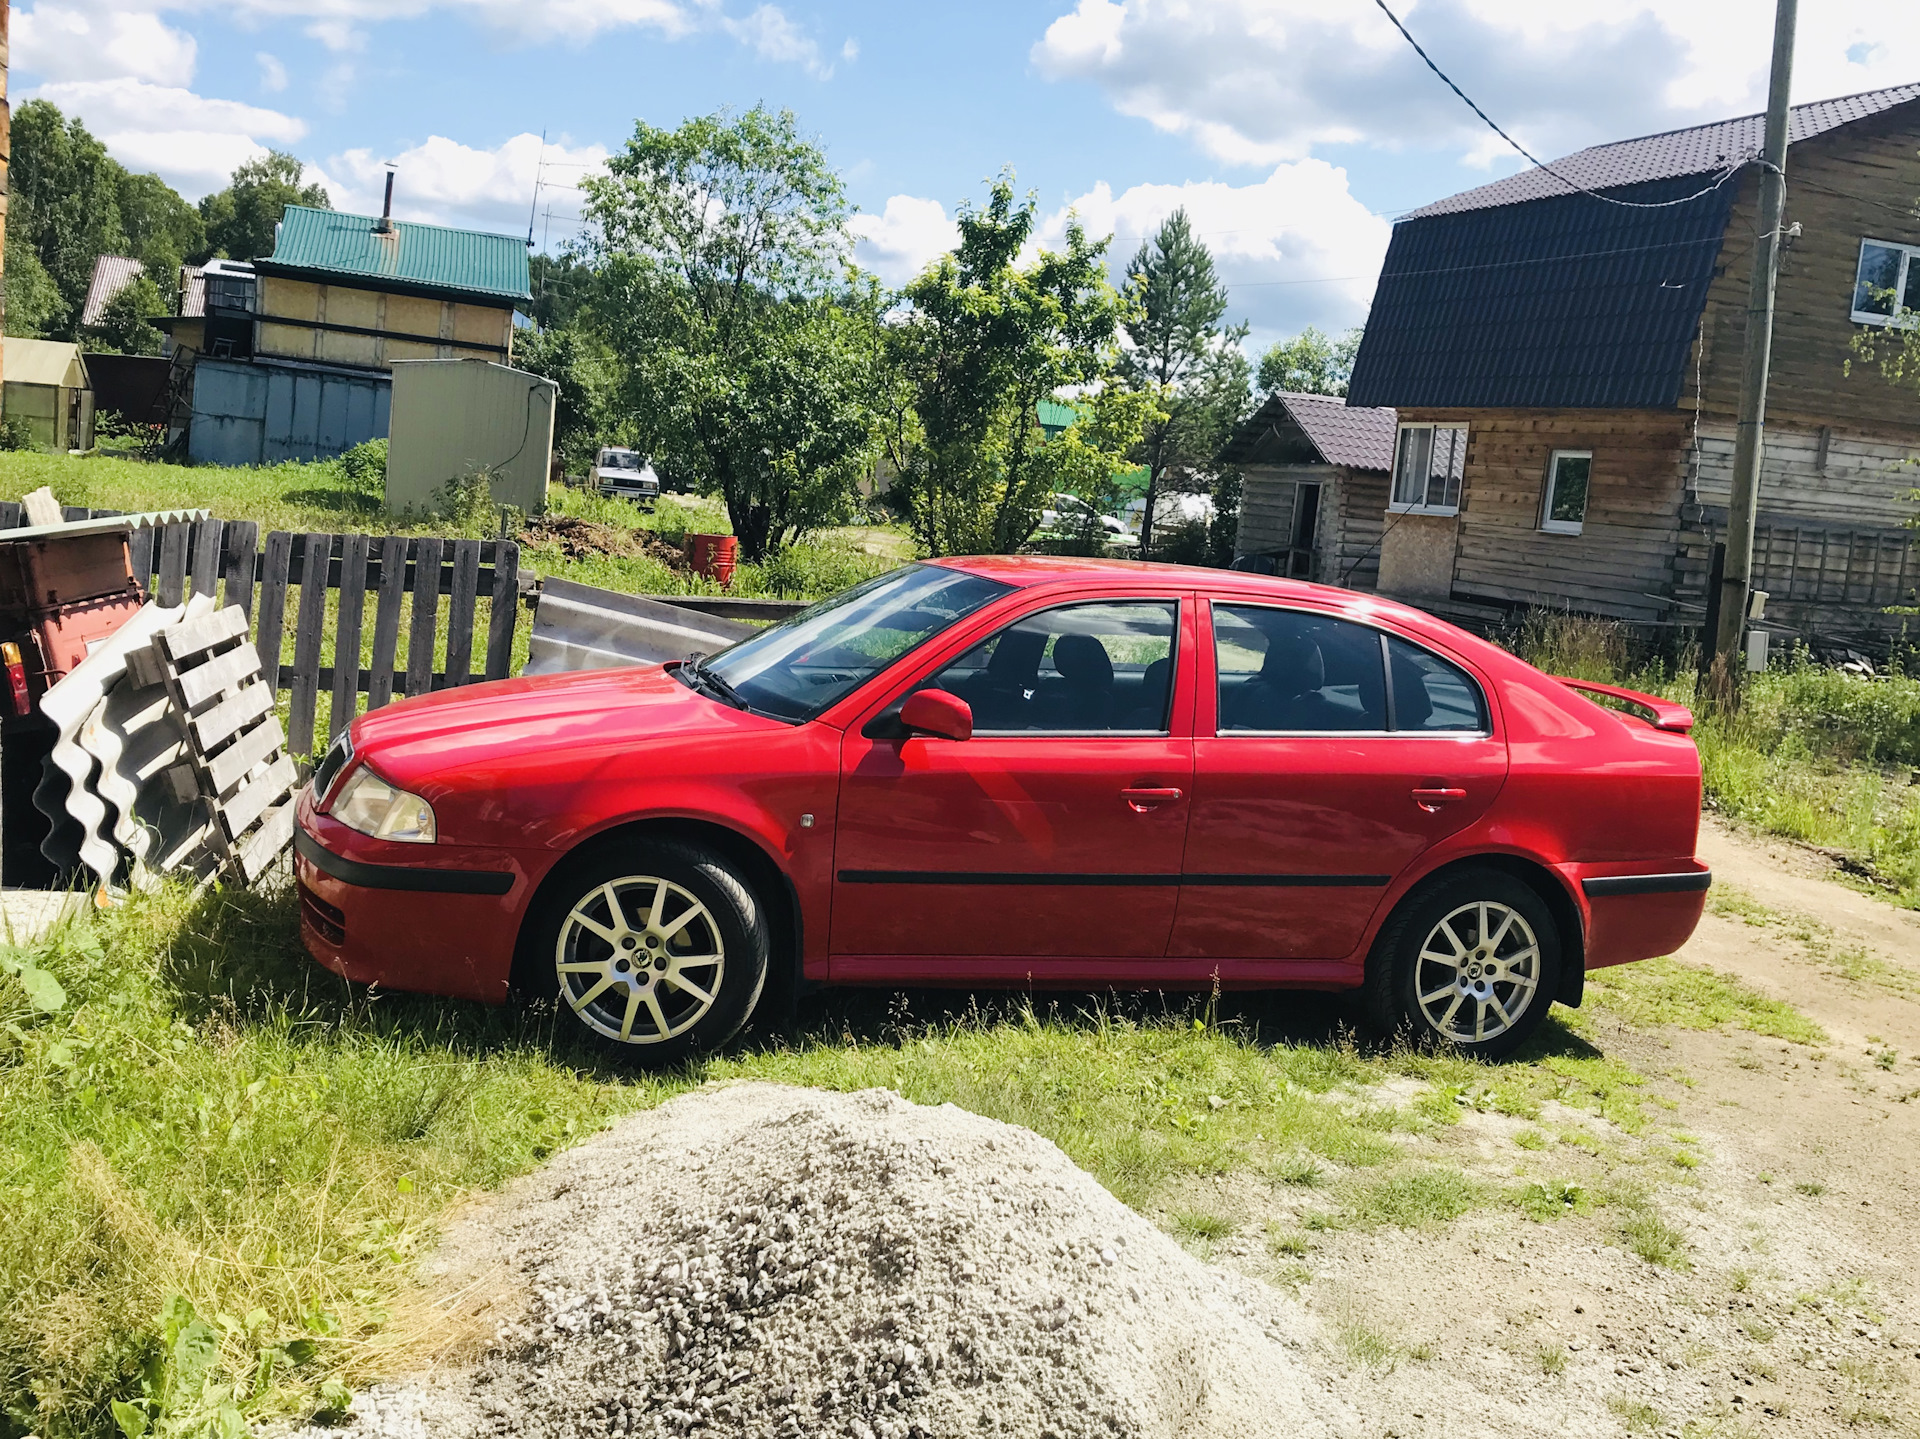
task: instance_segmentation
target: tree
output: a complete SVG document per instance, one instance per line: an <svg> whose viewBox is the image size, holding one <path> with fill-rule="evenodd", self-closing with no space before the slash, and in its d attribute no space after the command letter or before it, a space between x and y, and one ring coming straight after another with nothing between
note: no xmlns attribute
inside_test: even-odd
<svg viewBox="0 0 1920 1439"><path fill-rule="evenodd" d="M555 447L568 466L585 470L600 444L620 438L609 432L608 401L610 357L594 336L578 328L557 326L545 329L524 329L516 332L513 362L516 367L552 380L556 384Z"/></svg>
<svg viewBox="0 0 1920 1439"><path fill-rule="evenodd" d="M639 122L623 152L609 160L607 176L585 181L591 252L602 270L593 316L623 368L620 396L647 444L686 482L722 496L746 558L757 559L842 513L874 447L878 294L849 283L848 207L840 180L817 145L800 134L793 113L758 106L742 114L695 117L671 132Z"/></svg>
<svg viewBox="0 0 1920 1439"><path fill-rule="evenodd" d="M144 272L133 277L103 307L100 320L90 335L102 349L129 355L159 355L162 347L162 333L149 322L151 318L168 312L169 306L153 279Z"/></svg>
<svg viewBox="0 0 1920 1439"><path fill-rule="evenodd" d="M233 173L228 187L203 198L198 208L205 227L205 242L211 255L247 261L272 254L276 229L286 205L296 204L319 208L332 208L327 192L320 184L301 185L305 167L294 155L271 150L266 156L242 164Z"/></svg>
<svg viewBox="0 0 1920 1439"><path fill-rule="evenodd" d="M8 335L38 338L45 337L60 325L68 313L67 303L33 248L18 236L18 230L8 230L5 252L5 330Z"/></svg>
<svg viewBox="0 0 1920 1439"><path fill-rule="evenodd" d="M531 301L530 317L542 330L573 325L590 306L597 290L599 276L590 263L567 249L558 255L534 254L529 257Z"/></svg>
<svg viewBox="0 0 1920 1439"><path fill-rule="evenodd" d="M1309 325L1298 336L1276 343L1262 356L1256 382L1263 395L1279 391L1344 396L1363 332L1359 326L1334 339Z"/></svg>
<svg viewBox="0 0 1920 1439"><path fill-rule="evenodd" d="M125 172L77 119L69 121L49 101L33 100L22 106L13 116L7 223L9 252L17 240L32 250L63 301L62 309L51 322L59 336L66 337L83 304L97 256L121 251L126 243L117 199Z"/></svg>
<svg viewBox="0 0 1920 1439"><path fill-rule="evenodd" d="M179 268L184 262L200 260L206 253L206 229L200 213L155 174L122 174L116 199L127 242L124 252L142 261L146 272L165 295L176 287Z"/></svg>
<svg viewBox="0 0 1920 1439"><path fill-rule="evenodd" d="M1147 426L1137 450L1149 473L1141 531L1141 554L1151 552L1156 502L1172 470L1191 473L1205 467L1218 447L1217 407L1221 380L1237 373L1244 395L1246 361L1232 368L1247 327L1222 328L1228 298L1205 244L1193 236L1185 210L1175 210L1136 253L1129 265L1129 296L1136 307L1126 326L1132 346L1123 356L1120 369L1130 387L1155 393L1162 417Z"/></svg>
<svg viewBox="0 0 1920 1439"><path fill-rule="evenodd" d="M1047 440L1036 418L1038 402L1068 388L1095 394L1114 377L1118 330L1128 308L1107 280L1103 259L1107 242L1091 242L1077 221L1068 224L1063 252L1044 251L1023 269L1016 263L1032 232L1037 208L1031 194L1016 205L1010 173L992 184L985 207L959 207L960 244L908 285L901 296L909 308L888 332L898 376L895 404L912 410L889 427L891 459L910 491L914 526L922 543L935 554L1005 552L1030 537L1051 494L1069 479L1061 464L1072 457L1072 473L1120 468L1136 435L1086 429L1070 445Z"/></svg>

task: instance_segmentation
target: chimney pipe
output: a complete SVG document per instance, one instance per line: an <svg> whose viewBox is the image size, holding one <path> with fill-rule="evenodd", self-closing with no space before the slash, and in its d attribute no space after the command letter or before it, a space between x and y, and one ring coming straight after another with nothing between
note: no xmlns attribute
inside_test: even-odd
<svg viewBox="0 0 1920 1439"><path fill-rule="evenodd" d="M388 234L394 232L391 216L395 170L389 169L386 176L385 193L382 216L375 227L375 233Z"/></svg>

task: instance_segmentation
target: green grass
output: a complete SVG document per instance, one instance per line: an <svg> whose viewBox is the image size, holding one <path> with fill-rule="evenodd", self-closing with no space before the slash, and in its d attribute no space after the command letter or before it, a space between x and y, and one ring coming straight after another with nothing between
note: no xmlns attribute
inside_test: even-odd
<svg viewBox="0 0 1920 1439"><path fill-rule="evenodd" d="M1867 680L1792 657L1761 675L1744 677L1738 712L1720 713L1696 693L1692 668L1635 662L1625 626L1537 611L1503 640L1520 655L1549 672L1613 682L1678 700L1695 708L1706 800L1717 812L1773 833L1842 853L1850 868L1910 906L1920 906L1920 788L1908 782L1920 759L1920 677L1895 674Z"/></svg>
<svg viewBox="0 0 1920 1439"><path fill-rule="evenodd" d="M1703 967L1666 958L1591 971L1587 978L1587 997L1628 1021L1638 1025L1665 1024L1700 1030L1735 1028L1804 1045L1827 1043L1827 1035L1818 1025L1788 1003L1763 996L1735 978Z"/></svg>

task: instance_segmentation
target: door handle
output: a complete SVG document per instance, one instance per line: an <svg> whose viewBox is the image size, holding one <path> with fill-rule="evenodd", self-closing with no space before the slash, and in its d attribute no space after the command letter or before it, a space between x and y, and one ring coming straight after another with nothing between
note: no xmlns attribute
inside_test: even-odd
<svg viewBox="0 0 1920 1439"><path fill-rule="evenodd" d="M1183 790L1173 787L1133 787L1121 791L1121 796L1136 813L1146 813L1164 804L1178 803L1183 797Z"/></svg>
<svg viewBox="0 0 1920 1439"><path fill-rule="evenodd" d="M1463 788L1451 787L1415 787L1412 792L1412 797L1421 808L1430 812L1437 812L1443 805L1463 800L1467 797L1467 791Z"/></svg>

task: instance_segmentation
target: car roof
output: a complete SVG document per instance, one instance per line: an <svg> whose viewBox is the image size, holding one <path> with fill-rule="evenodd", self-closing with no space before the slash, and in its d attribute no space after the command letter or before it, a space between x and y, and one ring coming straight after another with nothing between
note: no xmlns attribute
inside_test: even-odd
<svg viewBox="0 0 1920 1439"><path fill-rule="evenodd" d="M1386 621L1497 663L1514 659L1508 652L1423 610L1370 593L1261 574L1208 567L1100 557L1033 555L989 555L938 558L927 562L962 570L1024 589L1106 583L1125 585L1145 581L1189 586L1214 595L1267 603L1303 603L1314 608L1335 610L1359 620Z"/></svg>

